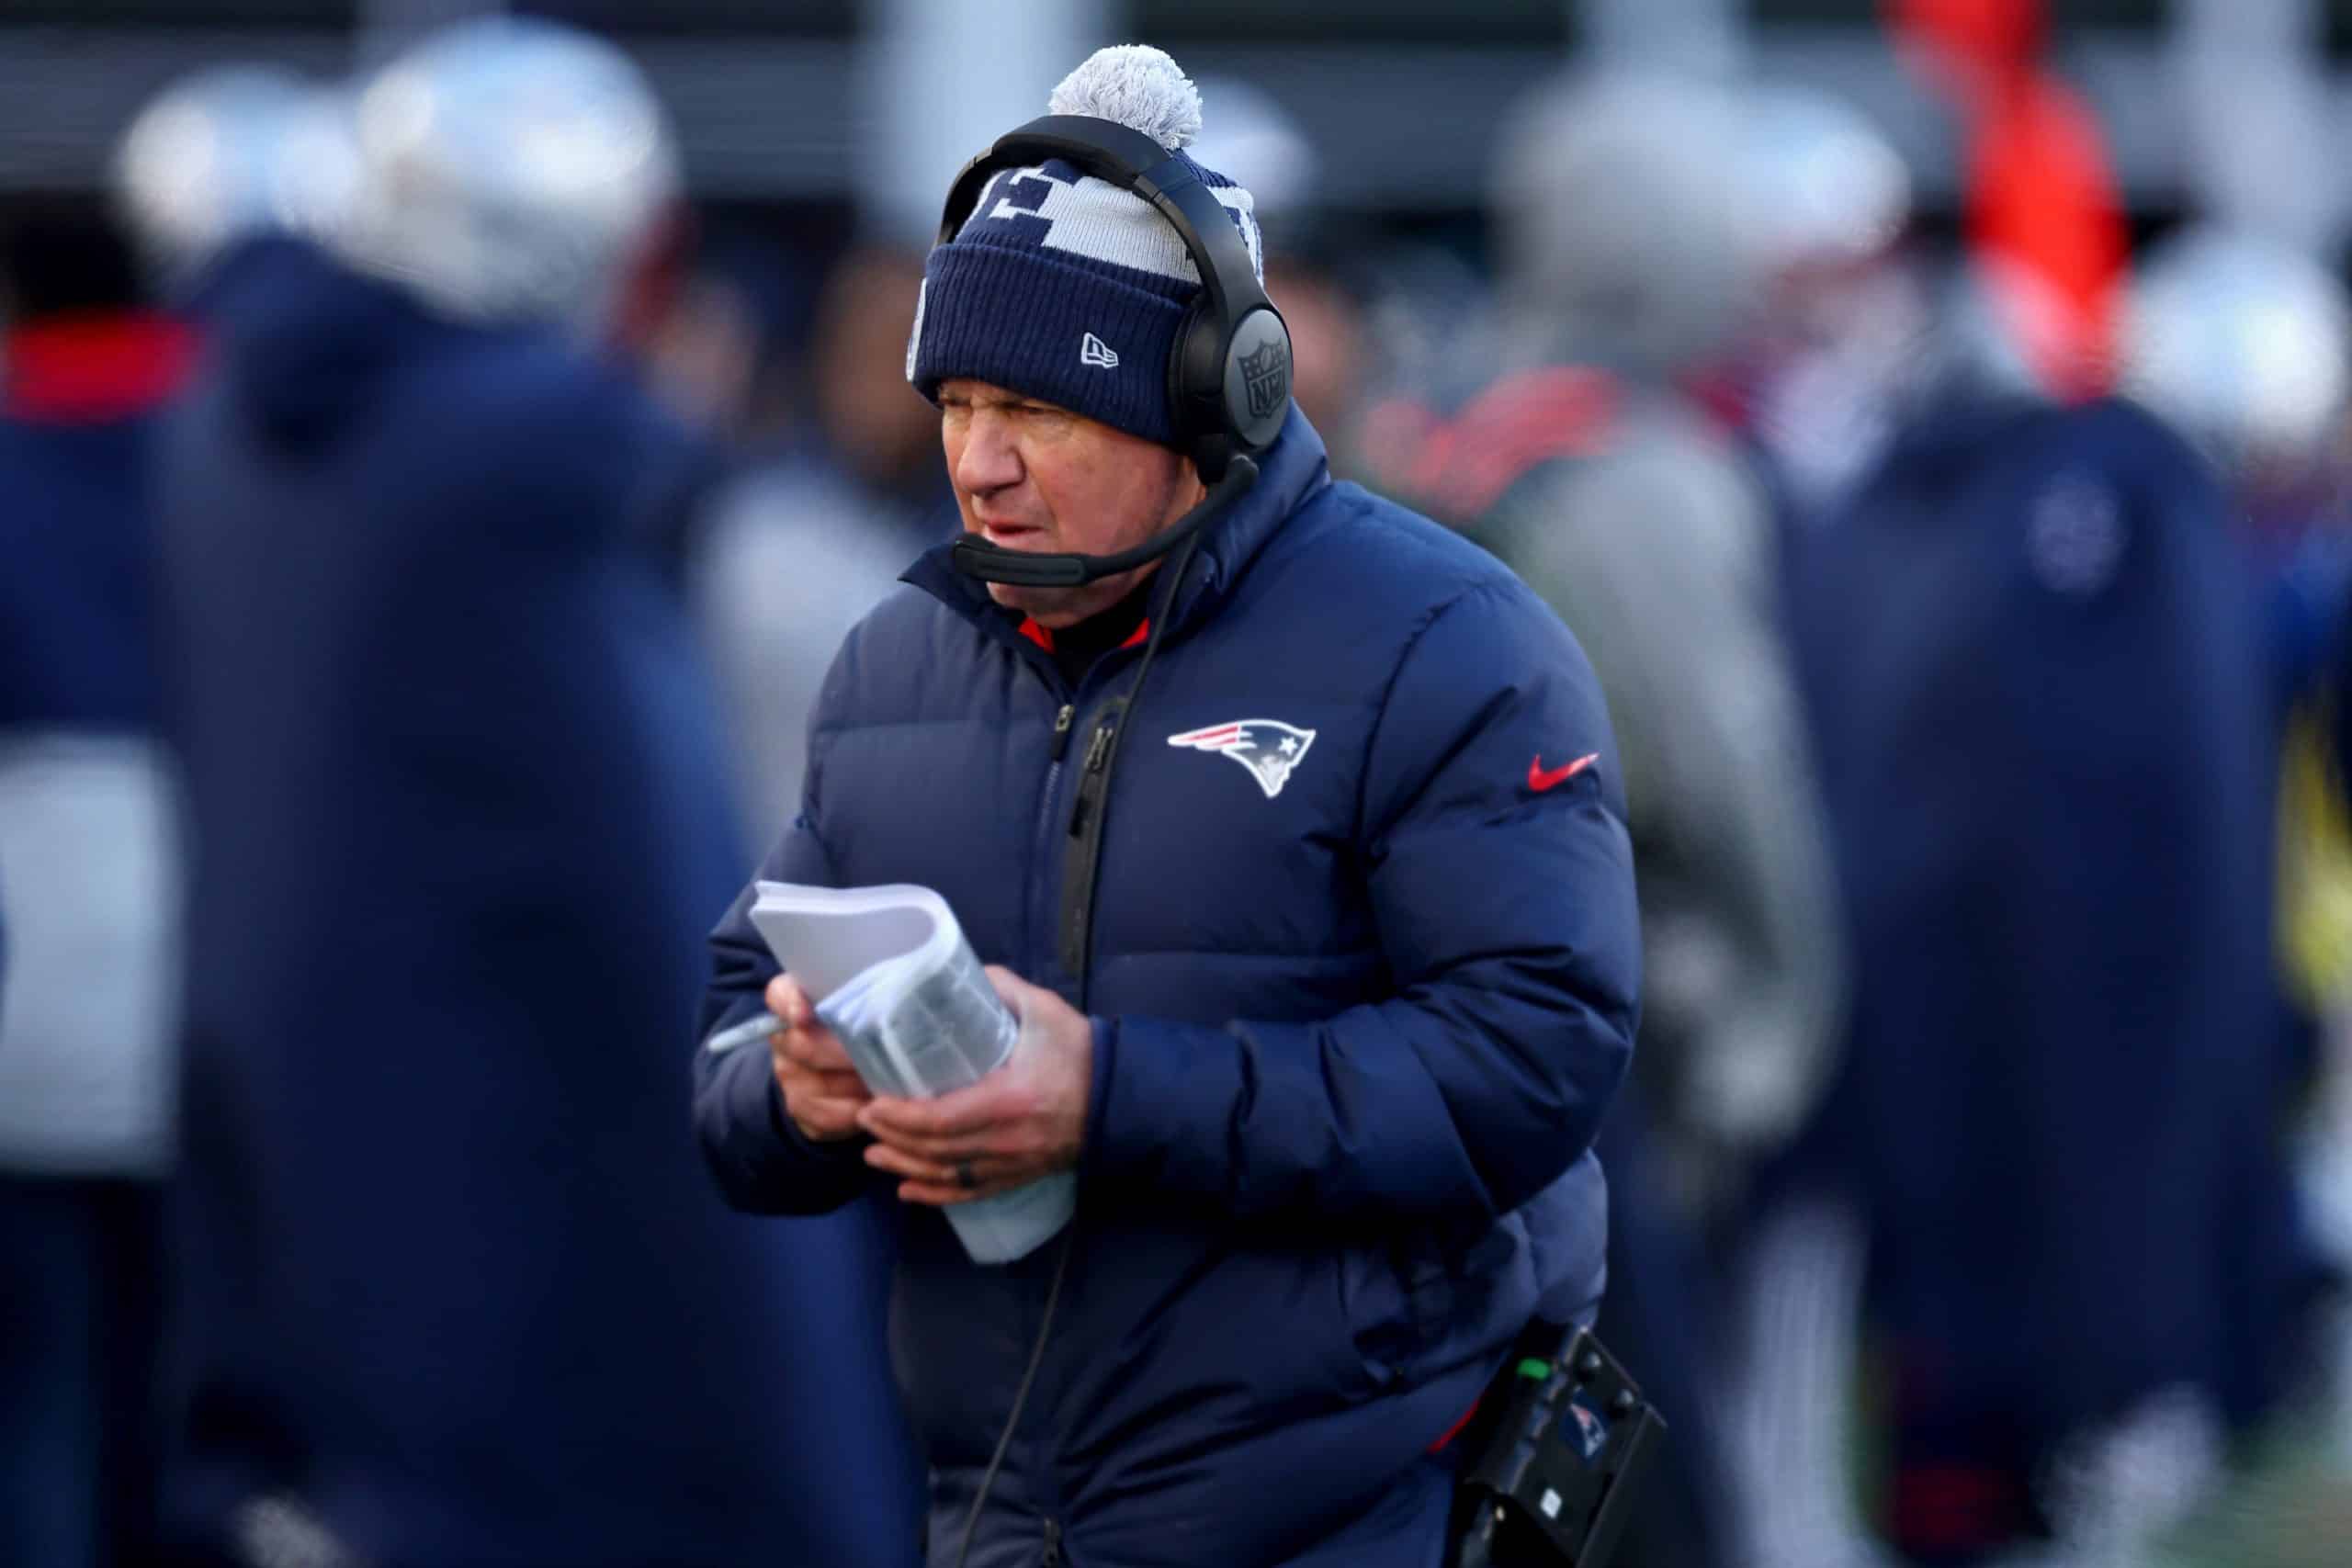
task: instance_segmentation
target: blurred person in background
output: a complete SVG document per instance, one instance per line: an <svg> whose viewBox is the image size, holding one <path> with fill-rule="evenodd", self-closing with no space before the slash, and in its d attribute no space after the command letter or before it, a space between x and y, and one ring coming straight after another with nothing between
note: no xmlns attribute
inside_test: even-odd
<svg viewBox="0 0 2352 1568"><path fill-rule="evenodd" d="M2165 239L2140 265L2127 312L2123 389L2189 437L2225 480L2234 530L2262 603L2271 701L2282 744L2281 942L2301 1005L2312 1011L2341 1009L2352 982L2352 883L2346 883L2345 829L2324 737L2336 705L2332 665L2344 638L2347 585L2352 583L2352 504L2345 427L2352 388L2352 300L2327 268L2286 243L2209 225L2194 225Z"/></svg>
<svg viewBox="0 0 2352 1568"><path fill-rule="evenodd" d="M129 241L96 202L23 201L0 221L0 914L9 931L9 981L0 999L0 1562L71 1568L147 1561L162 1429L154 1391L162 1277L161 1182L171 1170L180 862L174 773L159 746L153 498L147 475L160 410L179 386L192 349L187 329L150 308Z"/></svg>
<svg viewBox="0 0 2352 1568"><path fill-rule="evenodd" d="M1844 1077L1828 1122L1834 1167L1864 1218L1870 1333L1883 1352L1889 1480L1882 1520L1895 1545L1919 1562L1973 1562L2085 1522L2106 1505L2052 1495L2052 1472L2128 1456L2132 1419L2166 1456L2152 1476L2104 1475L2099 1485L2190 1496L2229 1369L2277 1173L2262 1145L2280 1111L2265 1059L2277 1032L2267 942L2268 781L2256 626L2211 476L2166 431L2124 403L2070 408L2006 400L1940 408L1901 433L1881 466L1820 525L1792 577L1792 603L1849 901L1857 979ZM2154 1527L2143 1495L2123 1504L2133 1529Z"/></svg>
<svg viewBox="0 0 2352 1568"><path fill-rule="evenodd" d="M1254 193L1257 213L1271 237L1265 259L1266 287L1290 330L1294 354L1293 396L1324 439L1334 475L1365 482L1373 467L1361 447L1360 423L1382 370L1365 323L1361 276L1351 262L1370 243L1327 209L1320 155L1295 118L1265 91L1239 78L1209 76L1200 82L1205 114L1214 128L1197 152L1206 164L1227 171Z"/></svg>
<svg viewBox="0 0 2352 1568"><path fill-rule="evenodd" d="M2235 536L2259 601L2278 781L2276 914L2282 1007L2278 1096L2295 1111L2300 1204L2269 1219L2281 1243L2270 1256L2277 1300L2247 1323L2246 1376L2280 1393L2315 1369L2296 1359L2312 1348L2301 1332L2323 1292L2340 1297L2352 1250L2352 1067L2343 1057L2346 1024L2352 1021L2352 812L2330 732L2351 698L2341 677L2352 554L2345 423L2352 403L2352 300L2331 271L2291 244L2243 231L2199 223L2168 237L2142 262L2126 312L2122 387L2191 439L2224 479ZM2334 1374L2352 1392L2352 1345L2336 1346ZM2308 1375L2292 1392L2312 1393Z"/></svg>
<svg viewBox="0 0 2352 1568"><path fill-rule="evenodd" d="M768 453L788 439L792 423L806 416L807 339L812 280L798 252L739 225L720 221L698 228L690 271L647 351L647 373L666 403L687 423L748 453Z"/></svg>
<svg viewBox="0 0 2352 1568"><path fill-rule="evenodd" d="M1343 243L1334 235L1306 236L1267 258L1267 289L1295 330L1296 377L1294 396L1319 431L1329 429L1334 475L1361 482L1372 477L1362 449L1362 419L1376 370L1356 282L1339 259Z"/></svg>
<svg viewBox="0 0 2352 1568"><path fill-rule="evenodd" d="M752 1226L710 1203L684 1114L691 1077L673 1043L698 984L698 941L742 876L713 707L657 547L701 460L622 361L659 313L677 176L660 107L617 52L550 25L490 20L436 34L384 67L356 99L354 203L322 249L283 243L248 258L209 300L210 355L172 433L162 471L175 732L184 750L198 858L191 887L178 1251L186 1268L169 1523L193 1560L399 1564L911 1563L920 1540L918 1486L880 1348L881 1260L868 1212L784 1229Z"/></svg>
<svg viewBox="0 0 2352 1568"><path fill-rule="evenodd" d="M1854 107L1821 90L1765 79L1747 84L1740 93L1741 137L1733 165L1742 313L1723 360L1706 367L1697 386L1719 417L1750 446L1780 516L1780 531L1798 526L1861 476L1892 435L1893 393L1912 377L1924 355L1932 317L1912 254L1902 243L1911 211L1910 172L1889 140Z"/></svg>
<svg viewBox="0 0 2352 1568"><path fill-rule="evenodd" d="M724 454L723 470L712 473L703 502L680 513L657 544L680 592L699 612L696 559L708 545L714 519L729 515L730 480L782 459L807 438L809 322L816 290L809 263L800 251L736 224L707 229L697 220L689 264L669 306L655 319L639 355L650 389L677 419Z"/></svg>
<svg viewBox="0 0 2352 1568"><path fill-rule="evenodd" d="M18 969L0 1021L0 1252L9 1324L0 1356L0 1561L61 1565L146 1560L162 1427L154 1377L163 1319L162 1180L171 1168L182 866L175 775L159 747L158 611L150 470L164 410L198 345L194 332L177 316L208 261L276 207L296 218L284 152L318 96L288 74L242 67L178 83L145 111L126 138L117 194L129 233L96 203L36 202L0 225L0 312L12 321L0 368L8 389L0 436L0 902L16 931Z"/></svg>
<svg viewBox="0 0 2352 1568"><path fill-rule="evenodd" d="M1657 1562L1730 1562L1735 1551L1716 1408L1723 1379L1712 1267L1736 1233L1748 1180L1799 1127L1823 1080L1838 1005L1839 956L1826 848L1778 615L1770 501L1739 450L1684 383L1730 351L1746 286L1738 223L1739 103L1728 87L1663 76L1601 73L1544 87L1508 123L1492 178L1506 369L1426 437L1412 465L1438 510L1501 556L1563 615L1589 650L1623 737L1643 908L1645 1008L1634 1079L1602 1137L1618 1196L1603 1330L1676 1427L1668 1479L1649 1498L1634 1549Z"/></svg>
<svg viewBox="0 0 2352 1568"><path fill-rule="evenodd" d="M1892 439L1792 545L1788 607L1840 874L1854 984L1839 1076L1813 1139L1817 1173L1849 1200L1861 1225L1869 1428L1858 1441L1883 1472L1871 1513L1906 1561L1973 1564L2039 1547L2062 1561L2134 1562L2205 1493L2225 1433L2256 1416L2276 1389L2247 1350L2284 1340L2276 1289L2285 1201L2270 935L2271 800L2261 633L2213 474L2179 437L2135 406L2097 395L2111 376L2123 236L2095 125L2027 50L1969 59L1969 253L1937 344L1891 391Z"/></svg>
<svg viewBox="0 0 2352 1568"><path fill-rule="evenodd" d="M1685 385L1730 349L1747 292L1734 161L1744 102L1727 88L1661 77L1600 76L1546 90L1522 107L1498 154L1494 188L1506 340L1521 345L1503 374L1451 423L1421 461L1443 505L1580 628L1628 737L1628 784L1645 894L1645 1052L1635 1079L1658 1123L1666 1174L1682 1212L1711 1222L1732 1213L1747 1171L1796 1129L1824 1077L1840 978L1827 859L1779 622L1769 500L1738 450Z"/></svg>
<svg viewBox="0 0 2352 1568"><path fill-rule="evenodd" d="M1793 83L1758 79L1739 87L1740 141L1730 166L1734 252L1741 267L1734 327L1721 356L1692 378L1693 389L1738 442L1770 501L1771 598L1782 660L1790 659L1781 582L1794 541L1867 472L1894 434L1894 393L1917 373L1932 320L1913 255L1900 244L1909 215L1910 178L1901 156L1870 120L1834 96ZM1742 1206L1724 1281L1724 1449L1742 1557L1758 1567L1832 1568L1873 1558L1849 1475L1855 1359L1860 1340L1861 1233L1849 1208L1819 1191L1810 1139L1819 1099L1803 1112L1795 1137L1766 1152Z"/></svg>
<svg viewBox="0 0 2352 1568"><path fill-rule="evenodd" d="M802 438L720 489L705 515L692 569L692 592L725 692L752 840L770 842L786 828L800 797L808 716L831 659L847 630L888 592L917 556L956 531L954 501L939 468L935 412L906 389L903 364L922 275L919 254L871 243L854 247L834 264L818 299L810 333L808 420Z"/></svg>

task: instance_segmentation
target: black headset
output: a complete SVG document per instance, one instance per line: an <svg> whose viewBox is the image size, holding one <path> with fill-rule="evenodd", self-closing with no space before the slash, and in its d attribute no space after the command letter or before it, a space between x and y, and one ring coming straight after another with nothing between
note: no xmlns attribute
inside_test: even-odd
<svg viewBox="0 0 2352 1568"><path fill-rule="evenodd" d="M954 547L956 569L987 581L1033 586L1073 585L1133 569L1170 551L1256 480L1255 457L1272 445L1283 428L1290 402L1291 345L1286 324L1264 291L1235 222L1191 165L1142 132L1114 121L1088 116L1046 115L1000 137L957 175L944 205L937 243L947 243L960 232L995 175L1057 159L1148 200L1179 235L1205 286L1176 333L1166 375L1180 442L1212 491L1184 517L1145 546L1112 556L1055 555L1013 551L967 535Z"/></svg>

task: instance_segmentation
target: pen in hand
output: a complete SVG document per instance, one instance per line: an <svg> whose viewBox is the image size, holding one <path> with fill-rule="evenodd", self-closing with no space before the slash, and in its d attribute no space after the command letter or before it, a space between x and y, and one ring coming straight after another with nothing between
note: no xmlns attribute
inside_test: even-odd
<svg viewBox="0 0 2352 1568"><path fill-rule="evenodd" d="M764 1042L783 1025L771 1014L762 1011L729 1028L713 1032L706 1041L706 1049L715 1054L724 1053L745 1045Z"/></svg>

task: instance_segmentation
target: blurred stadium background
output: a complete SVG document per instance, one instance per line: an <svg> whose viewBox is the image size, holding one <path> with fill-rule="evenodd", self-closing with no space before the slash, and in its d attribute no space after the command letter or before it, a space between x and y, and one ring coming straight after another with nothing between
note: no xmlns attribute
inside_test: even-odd
<svg viewBox="0 0 2352 1568"><path fill-rule="evenodd" d="M656 344L656 377L673 401L746 459L697 539L695 599L733 714L749 829L763 838L788 809L799 761L797 711L844 625L944 524L935 420L899 376L921 259L952 172L996 133L1040 111L1054 82L1099 43L1141 39L1169 50L1203 86L1208 125L1196 152L1257 192L1275 295L1300 336L1299 400L1332 441L1337 468L1431 507L1479 490L1443 461L1434 439L1506 366L1495 196L1519 107L1571 65L1604 62L1815 89L1849 107L1902 163L1890 176L1833 130L1818 139L1835 190L1813 231L1792 221L1784 276L1739 277L1774 320L1746 319L1658 373L1694 402L1739 404L1730 420L1804 481L1804 430L1781 442L1770 397L1794 398L1807 438L1838 445L1906 378L1871 328L1850 306L1889 250L1936 267L2006 249L2043 267L2067 305L2101 319L2124 280L2106 238L2127 240L2168 330L2156 355L2128 323L2085 353L2132 359L2143 391L2217 459L2244 513L2288 517L2248 558L2317 630L2296 675L2333 700L2346 604L2346 235L2352 229L2352 0L541 0L502 7L446 0L0 0L0 220L112 206L125 130L160 91L209 66L263 64L336 83L451 20L503 8L596 30L639 62L672 115L700 233L692 280ZM1849 1519L1875 1509L1869 1437L1774 1424L1767 1365L1781 1348L1711 1322L1705 1359L1737 1374L1716 1414L1731 1478L1699 1476L1711 1541L1657 1529L1628 1553L1632 1566L1883 1562ZM2352 1100L2341 1042L2352 976L2352 861L2338 776L2289 749L2281 962L2316 1047L2294 1077L2292 1153L2319 1253L2352 1263ZM2107 1566L2352 1562L2352 1339L2336 1318L2335 1356L2240 1442L2225 1486L2199 1488L2195 1511L2110 1551L2016 1559ZM2088 117L2004 151L1902 41L1941 28L1990 39L2037 35L2043 67ZM1667 1179L1656 1192L1621 1188L1620 1213L1651 1202L1703 1233L1722 1204L1707 1158L1756 1134L1713 1123L1658 1084ZM1687 156L1726 168L1758 148L1693 128ZM1853 1377L1857 1432L1874 1412L1868 1372L1840 1362L1830 1382ZM1834 1247L1797 1272L1854 1285ZM2229 242L2168 249L2189 227ZM1795 1471L1790 1496L1758 1496Z"/></svg>
<svg viewBox="0 0 2352 1568"><path fill-rule="evenodd" d="M1829 88L1866 111L1894 138L1912 167L1927 214L1951 214L1961 183L1957 141L1887 46L1877 0L1052 0L986 9L906 0L542 0L508 7L592 27L623 41L644 64L675 115L694 189L707 201L839 221L855 173L910 146L910 133L967 151L999 100L1032 103L1062 62L1107 39L1143 38L1168 47L1198 78L1237 77L1268 95L1327 158L1328 198L1342 209L1405 223L1474 215L1498 107L1573 54L1615 53L1733 66ZM2285 97L2319 135L2274 179L2337 186L2321 147L2352 118L2352 6L2340 0L2058 0L2048 7L2060 64L2098 111L2135 216L2153 223L2213 198L2207 159L2219 117L2245 137L2250 117L2277 115ZM144 98L167 81L207 62L264 59L329 73L436 22L491 7L453 0L9 0L0 6L0 190L96 189L114 139ZM909 128L897 93L978 46L996 76L985 99L968 90L931 100L923 127ZM2265 94L2234 96L2200 121L2181 85L2210 64L2263 72ZM2317 198L2332 231L2346 193L2311 189L2294 198ZM916 190L931 190L936 171L921 162L899 168Z"/></svg>

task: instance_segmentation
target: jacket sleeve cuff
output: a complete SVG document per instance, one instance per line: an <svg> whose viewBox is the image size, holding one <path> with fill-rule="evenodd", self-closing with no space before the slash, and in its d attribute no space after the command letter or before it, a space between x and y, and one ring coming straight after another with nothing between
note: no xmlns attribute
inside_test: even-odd
<svg viewBox="0 0 2352 1568"><path fill-rule="evenodd" d="M787 1112L775 1075L771 1071L758 1075L765 1083L764 1096L767 1124L777 1139L803 1158L841 1165L862 1163L862 1153L871 1139L862 1133L846 1139L820 1141L810 1139L801 1133Z"/></svg>
<svg viewBox="0 0 2352 1568"><path fill-rule="evenodd" d="M1106 1142L1105 1120L1113 1078L1118 1068L1118 1031L1116 1020L1099 1016L1091 1019L1093 1041L1091 1072L1080 1160L1080 1179L1099 1165L1099 1156Z"/></svg>

